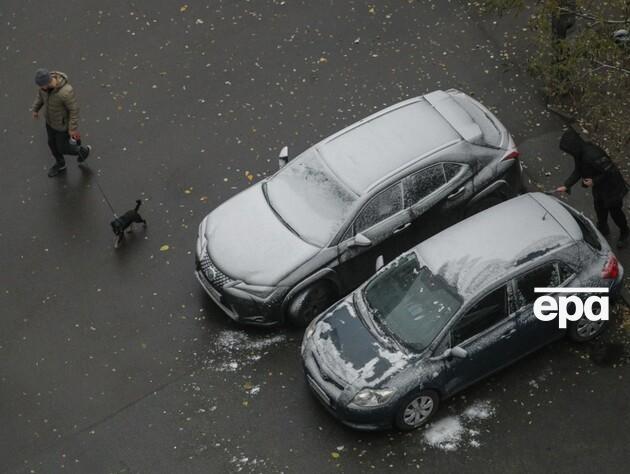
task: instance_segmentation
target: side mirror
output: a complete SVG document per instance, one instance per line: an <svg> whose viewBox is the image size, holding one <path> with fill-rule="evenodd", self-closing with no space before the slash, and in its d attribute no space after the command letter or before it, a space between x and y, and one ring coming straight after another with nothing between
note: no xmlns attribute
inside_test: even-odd
<svg viewBox="0 0 630 474"><path fill-rule="evenodd" d="M366 247L371 245L372 244L371 240L361 233L360 233L355 236L350 245L351 246Z"/></svg>
<svg viewBox="0 0 630 474"><path fill-rule="evenodd" d="M453 357L463 359L467 357L467 351L464 349L458 346L454 347L455 348L450 349L450 353L449 355Z"/></svg>
<svg viewBox="0 0 630 474"><path fill-rule="evenodd" d="M281 168L287 164L289 160L288 155L289 157L288 150L288 146L284 146L281 150L278 158L279 160L279 168Z"/></svg>
<svg viewBox="0 0 630 474"><path fill-rule="evenodd" d="M384 260L383 255L379 255L376 260L375 267L375 271L378 272L384 265Z"/></svg>
<svg viewBox="0 0 630 474"><path fill-rule="evenodd" d="M453 348L446 349L442 355L437 357L436 359L443 359L458 358L462 359L467 357L467 351L464 349L458 346L457 346Z"/></svg>

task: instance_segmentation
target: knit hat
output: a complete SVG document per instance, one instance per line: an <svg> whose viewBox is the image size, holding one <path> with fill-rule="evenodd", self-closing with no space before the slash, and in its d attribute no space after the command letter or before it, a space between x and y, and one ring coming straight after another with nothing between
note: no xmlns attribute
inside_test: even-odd
<svg viewBox="0 0 630 474"><path fill-rule="evenodd" d="M41 68L36 71L35 78L35 83L40 87L44 87L49 85L51 81L51 75L50 73L47 69Z"/></svg>

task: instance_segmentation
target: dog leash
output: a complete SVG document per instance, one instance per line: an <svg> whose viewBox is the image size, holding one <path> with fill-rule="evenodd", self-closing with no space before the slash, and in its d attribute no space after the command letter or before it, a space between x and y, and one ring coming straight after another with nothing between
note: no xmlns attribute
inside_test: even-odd
<svg viewBox="0 0 630 474"><path fill-rule="evenodd" d="M114 217L118 220L118 216L106 195L100 184L98 180L98 178L95 174L95 182L101 194L108 206L112 212Z"/></svg>

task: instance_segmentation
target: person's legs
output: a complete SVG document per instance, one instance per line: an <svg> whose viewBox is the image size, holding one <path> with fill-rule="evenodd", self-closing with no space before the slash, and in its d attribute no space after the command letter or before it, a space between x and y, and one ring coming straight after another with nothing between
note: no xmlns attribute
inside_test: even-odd
<svg viewBox="0 0 630 474"><path fill-rule="evenodd" d="M69 143L70 137L67 131L55 131L55 138L57 149L64 155L69 155L78 156L80 147L78 145L72 145Z"/></svg>
<svg viewBox="0 0 630 474"><path fill-rule="evenodd" d="M48 140L48 145L50 149L52 154L56 161L56 163L61 169L65 164L65 160L62 153L58 147L58 143L57 136L58 132L53 129L48 125L46 123L46 128Z"/></svg>
<svg viewBox="0 0 630 474"><path fill-rule="evenodd" d="M630 235L630 229L623 211L623 201L619 200L612 205L609 209L610 214L613 220L620 230L620 236L617 244L618 248L623 248L627 244L628 238Z"/></svg>
<svg viewBox="0 0 630 474"><path fill-rule="evenodd" d="M594 200L594 206L597 218L597 227L601 233L605 236L609 235L610 231L608 225L608 217L609 211L608 207L604 206L601 201Z"/></svg>

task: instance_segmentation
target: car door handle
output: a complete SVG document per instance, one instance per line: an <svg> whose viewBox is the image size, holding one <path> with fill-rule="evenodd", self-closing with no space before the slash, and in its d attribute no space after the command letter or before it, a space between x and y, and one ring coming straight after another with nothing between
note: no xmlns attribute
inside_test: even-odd
<svg viewBox="0 0 630 474"><path fill-rule="evenodd" d="M516 331L517 330L513 328L503 333L500 337L500 339L507 339L511 337Z"/></svg>
<svg viewBox="0 0 630 474"><path fill-rule="evenodd" d="M448 195L447 199L454 199L462 195L465 191L465 186L463 186L453 193L449 195Z"/></svg>
<svg viewBox="0 0 630 474"><path fill-rule="evenodd" d="M408 228L411 224L411 222L408 222L394 229L393 234L396 234Z"/></svg>

